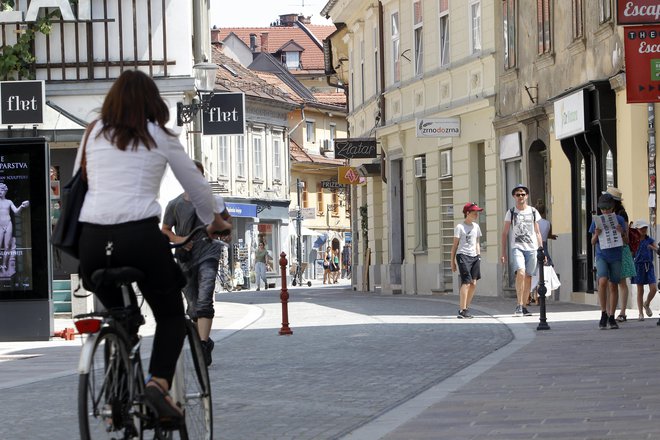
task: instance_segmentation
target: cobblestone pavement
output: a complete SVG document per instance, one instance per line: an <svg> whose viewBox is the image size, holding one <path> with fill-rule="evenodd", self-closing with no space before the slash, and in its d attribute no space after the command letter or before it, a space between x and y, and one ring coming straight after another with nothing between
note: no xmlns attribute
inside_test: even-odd
<svg viewBox="0 0 660 440"><path fill-rule="evenodd" d="M278 336L281 325L281 308L278 291L245 292L219 295L218 312L213 337L217 341L211 371L213 386L215 439L323 439L338 438L402 403L510 342L514 336L505 324L485 315L469 322L455 319L455 303L444 301L421 301L406 297L363 295L335 286L317 289L298 288L290 291L289 313L293 336ZM0 439L77 439L77 377L75 371L81 342L54 340L46 343L0 343L0 408L6 420L17 421L0 425ZM148 324L146 334L154 329Z"/></svg>
<svg viewBox="0 0 660 440"><path fill-rule="evenodd" d="M385 296L352 292L344 287L291 288L289 314L292 336L278 336L281 320L279 291L227 293L219 295L213 337L216 341L211 377L213 382L215 439L366 439L660 439L660 377L657 373L660 360L660 330L654 318L621 324L621 330L597 330L598 311L594 306L550 302L548 306L549 331L537 331L538 308L533 306L534 317L512 318L513 300L490 297L476 297L473 306L475 320L456 320L456 296ZM9 423L0 424L0 439L77 439L76 364L81 342L53 341L42 343L0 343L0 410ZM152 324L145 327L147 346Z"/></svg>

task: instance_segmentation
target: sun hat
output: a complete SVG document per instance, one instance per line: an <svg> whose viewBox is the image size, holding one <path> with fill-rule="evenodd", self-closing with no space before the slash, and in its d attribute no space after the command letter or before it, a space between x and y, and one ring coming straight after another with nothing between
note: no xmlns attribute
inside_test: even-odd
<svg viewBox="0 0 660 440"><path fill-rule="evenodd" d="M520 189L524 189L525 193L528 194L529 194L529 189L524 185L520 183L513 187L511 194L514 195L517 190Z"/></svg>
<svg viewBox="0 0 660 440"><path fill-rule="evenodd" d="M606 191L602 192L602 194L610 194L614 200L619 201L623 200L622 199L622 191L615 187L608 187Z"/></svg>
<svg viewBox="0 0 660 440"><path fill-rule="evenodd" d="M604 193L599 197L597 206L601 209L613 209L614 207L614 200L611 194L607 193Z"/></svg>
<svg viewBox="0 0 660 440"><path fill-rule="evenodd" d="M483 211L484 209L479 207L476 203L469 202L465 204L463 208L463 213L465 214L469 212L476 211Z"/></svg>
<svg viewBox="0 0 660 440"><path fill-rule="evenodd" d="M642 220L637 220L633 225L634 228L637 229L648 228L650 227L649 223L645 220L641 219Z"/></svg>

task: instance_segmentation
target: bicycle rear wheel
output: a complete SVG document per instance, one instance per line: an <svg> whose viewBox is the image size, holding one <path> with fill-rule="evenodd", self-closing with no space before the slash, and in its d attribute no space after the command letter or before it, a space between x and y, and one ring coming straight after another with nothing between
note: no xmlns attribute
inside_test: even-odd
<svg viewBox="0 0 660 440"><path fill-rule="evenodd" d="M142 421L133 414L134 401L131 389L131 368L125 340L114 328L107 327L100 330L98 335L90 336L89 346L83 348L80 366L78 403L79 429L82 440L101 439L142 439Z"/></svg>
<svg viewBox="0 0 660 440"><path fill-rule="evenodd" d="M182 405L185 415L187 438L183 432L180 438L194 440L210 440L213 436L212 406L210 382L200 340L196 329L192 321L186 320L187 333L181 355L183 363L183 370L179 369L175 377L173 389L179 395L175 395L175 399Z"/></svg>

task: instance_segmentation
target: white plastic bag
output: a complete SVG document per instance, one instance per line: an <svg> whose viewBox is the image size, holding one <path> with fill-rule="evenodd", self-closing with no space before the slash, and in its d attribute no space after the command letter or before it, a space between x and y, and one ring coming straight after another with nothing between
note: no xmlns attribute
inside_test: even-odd
<svg viewBox="0 0 660 440"><path fill-rule="evenodd" d="M560 287L561 285L553 266L543 266L544 270L544 282L548 293ZM532 290L538 285L539 278L537 270L537 274L532 277Z"/></svg>

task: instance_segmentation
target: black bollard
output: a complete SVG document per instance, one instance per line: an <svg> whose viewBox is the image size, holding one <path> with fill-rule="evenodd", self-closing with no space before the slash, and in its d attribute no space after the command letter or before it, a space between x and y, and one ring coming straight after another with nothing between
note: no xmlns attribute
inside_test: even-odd
<svg viewBox="0 0 660 440"><path fill-rule="evenodd" d="M547 290L545 284L544 273L545 257L545 253L543 247L540 247L537 251L537 258L539 275L538 280L537 292L539 297L540 305L540 314L539 323L536 330L549 330L550 326L547 324L546 315L546 303L545 298Z"/></svg>

